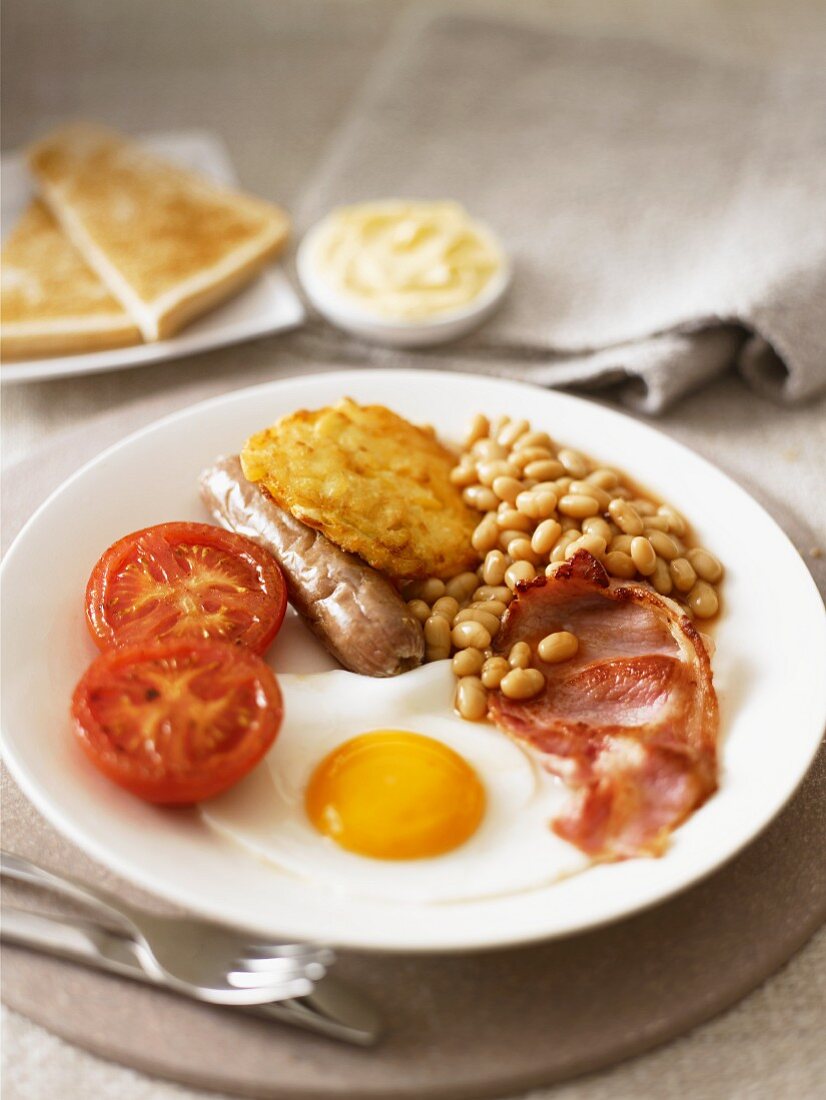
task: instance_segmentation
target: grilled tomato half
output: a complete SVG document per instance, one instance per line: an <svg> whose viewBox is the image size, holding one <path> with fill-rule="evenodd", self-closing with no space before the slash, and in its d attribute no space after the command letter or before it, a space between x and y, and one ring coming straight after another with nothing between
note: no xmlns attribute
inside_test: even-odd
<svg viewBox="0 0 826 1100"><path fill-rule="evenodd" d="M283 717L282 697L275 676L268 666L247 648L223 642L172 640L110 649L101 654L87 670L75 689L71 707L76 735L85 754L104 775L133 794L150 802L171 805L189 805L219 794L240 780L261 760L274 741Z"/></svg>
<svg viewBox="0 0 826 1100"><path fill-rule="evenodd" d="M98 559L86 588L86 619L93 639L100 649L166 639L218 640L240 644L259 654L265 651L282 625L287 603L286 583L278 564L271 555L246 538L212 525L186 522L171 522L139 530L118 540Z"/></svg>

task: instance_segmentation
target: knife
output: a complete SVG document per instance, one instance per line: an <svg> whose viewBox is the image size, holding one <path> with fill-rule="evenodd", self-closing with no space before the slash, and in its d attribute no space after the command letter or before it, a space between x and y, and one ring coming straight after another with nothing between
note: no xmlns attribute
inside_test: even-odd
<svg viewBox="0 0 826 1100"><path fill-rule="evenodd" d="M0 938L16 945L38 950L103 971L167 989L163 979L143 970L136 944L128 937L92 920L71 916L55 917L4 905L0 927ZM375 1045L383 1028L376 1009L363 995L347 984L328 974L316 984L312 992L305 996L268 1004L232 1008L227 1011L242 1012L309 1030L344 1042L365 1047Z"/></svg>

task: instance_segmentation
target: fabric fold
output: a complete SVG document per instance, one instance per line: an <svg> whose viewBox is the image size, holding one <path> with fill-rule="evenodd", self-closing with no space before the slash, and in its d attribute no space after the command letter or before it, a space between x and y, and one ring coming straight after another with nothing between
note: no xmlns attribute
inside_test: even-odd
<svg viewBox="0 0 826 1100"><path fill-rule="evenodd" d="M493 226L515 260L515 283L503 308L483 329L464 340L424 354L361 348L370 361L482 370L555 386L618 386L625 401L656 413L728 368L738 368L753 387L781 402L803 401L826 387L826 78L819 72L726 64L641 40L558 34L542 26L466 14L412 14L399 27L306 190L298 221L303 229L336 205L388 196L456 199ZM354 355L358 344L318 323L298 338Z"/></svg>

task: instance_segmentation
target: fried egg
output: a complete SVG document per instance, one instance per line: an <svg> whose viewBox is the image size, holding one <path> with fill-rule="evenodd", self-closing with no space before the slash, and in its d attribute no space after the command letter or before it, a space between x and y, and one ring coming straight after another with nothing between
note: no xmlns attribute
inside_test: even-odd
<svg viewBox="0 0 826 1100"><path fill-rule="evenodd" d="M455 681L448 661L434 663L392 679L373 679L338 670L278 675L285 701L285 720L277 740L263 763L239 785L200 807L205 822L224 837L278 869L336 893L399 902L434 904L513 894L539 888L588 866L587 857L551 832L549 825L568 797L564 784L544 771L530 755L491 724L467 722L454 714L452 703Z"/></svg>

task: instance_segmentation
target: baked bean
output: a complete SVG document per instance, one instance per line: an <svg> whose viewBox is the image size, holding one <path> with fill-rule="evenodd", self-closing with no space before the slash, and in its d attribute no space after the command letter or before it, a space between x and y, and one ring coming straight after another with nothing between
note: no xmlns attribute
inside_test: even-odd
<svg viewBox="0 0 826 1100"><path fill-rule="evenodd" d="M471 620L456 624L451 631L451 640L456 649L463 649L471 647L482 650L486 649L491 643L491 634L480 622Z"/></svg>
<svg viewBox="0 0 826 1100"><path fill-rule="evenodd" d="M424 624L424 631L425 643L429 648L449 650L451 638L451 626L443 616L437 615L430 615Z"/></svg>
<svg viewBox="0 0 826 1100"><path fill-rule="evenodd" d="M532 659L532 654L530 646L527 642L521 641L513 645L508 655L508 663L511 668L526 668L530 666Z"/></svg>
<svg viewBox="0 0 826 1100"><path fill-rule="evenodd" d="M490 429L490 423L487 417L479 413L473 417L467 428L464 439L464 446L469 449L476 441L487 437Z"/></svg>
<svg viewBox="0 0 826 1100"><path fill-rule="evenodd" d="M423 599L413 599L407 602L407 607L419 622L424 623L431 613L429 605Z"/></svg>
<svg viewBox="0 0 826 1100"><path fill-rule="evenodd" d="M506 604L510 602L514 595L508 586L502 585L495 586L491 585L482 585L477 588L472 595L473 602L479 601L498 600Z"/></svg>
<svg viewBox="0 0 826 1100"><path fill-rule="evenodd" d="M630 555L630 549L633 536L625 534L620 534L612 537L609 547L610 551L619 551Z"/></svg>
<svg viewBox="0 0 826 1100"><path fill-rule="evenodd" d="M654 571L650 576L650 582L659 594L666 596L671 593L673 586L673 582L669 568L668 562L658 555Z"/></svg>
<svg viewBox="0 0 826 1100"><path fill-rule="evenodd" d="M695 615L699 618L710 618L717 612L719 605L718 595L712 585L703 580L698 580L687 595L686 602Z"/></svg>
<svg viewBox="0 0 826 1100"><path fill-rule="evenodd" d="M565 560L565 554L567 547L579 537L582 532L575 531L564 531L557 540L551 552L551 562L560 562Z"/></svg>
<svg viewBox="0 0 826 1100"><path fill-rule="evenodd" d="M501 550L493 549L488 552L482 567L482 578L486 585L498 586L502 584L509 562L505 555Z"/></svg>
<svg viewBox="0 0 826 1100"><path fill-rule="evenodd" d="M601 559L605 553L606 549L606 543L604 539L597 535L589 534L583 534L582 536L572 541L566 549L565 555L566 559L571 558L574 554L580 550L585 550L597 559Z"/></svg>
<svg viewBox="0 0 826 1100"><path fill-rule="evenodd" d="M531 539L524 537L513 539L508 545L507 552L513 561L528 561L536 564L538 559L536 554L533 549Z"/></svg>
<svg viewBox="0 0 826 1100"><path fill-rule="evenodd" d="M496 438L499 434L510 422L511 418L508 416L503 414L491 420L490 435L492 438Z"/></svg>
<svg viewBox="0 0 826 1100"><path fill-rule="evenodd" d="M516 508L508 506L497 512L497 523L500 531L506 529L518 531L529 532L533 526L530 517L525 514Z"/></svg>
<svg viewBox="0 0 826 1100"><path fill-rule="evenodd" d="M515 508L524 516L531 519L535 518L533 513L535 497L533 491L525 488L517 497L515 503Z"/></svg>
<svg viewBox="0 0 826 1100"><path fill-rule="evenodd" d="M477 468L478 481L484 486L492 487L495 480L500 477L517 477L520 471L512 464L504 460L493 461L480 463Z"/></svg>
<svg viewBox="0 0 826 1100"><path fill-rule="evenodd" d="M528 464L524 469L525 476L541 481L554 480L564 475L565 469L560 461L552 459L542 459Z"/></svg>
<svg viewBox="0 0 826 1100"><path fill-rule="evenodd" d="M504 601L496 600L487 600L483 601L474 601L470 606L474 609L488 612L500 618L504 613L507 607Z"/></svg>
<svg viewBox="0 0 826 1100"><path fill-rule="evenodd" d="M605 468L599 468L586 476L585 480L589 483L605 490L610 490L616 487L619 483L619 477L615 471Z"/></svg>
<svg viewBox="0 0 826 1100"><path fill-rule="evenodd" d="M499 547L507 553L510 543L518 539L522 539L527 537L527 532L516 529L506 529L500 532Z"/></svg>
<svg viewBox="0 0 826 1100"><path fill-rule="evenodd" d="M637 536L632 539L630 551L631 557L639 573L645 576L650 576L656 568L657 557L651 542L643 536Z"/></svg>
<svg viewBox="0 0 826 1100"><path fill-rule="evenodd" d="M478 578L475 572L468 571L459 574L449 580L445 587L445 594L452 597L457 600L459 604L463 604L468 600L475 589L478 585Z"/></svg>
<svg viewBox="0 0 826 1100"><path fill-rule="evenodd" d="M481 679L484 686L489 689L495 689L499 687L502 679L511 671L507 658L496 656L486 659L481 671Z"/></svg>
<svg viewBox="0 0 826 1100"><path fill-rule="evenodd" d="M719 560L705 548L695 548L688 551L686 556L697 574L702 580L711 583L716 583L720 581L723 575L723 567Z"/></svg>
<svg viewBox="0 0 826 1100"><path fill-rule="evenodd" d="M610 575L623 579L630 579L636 576L636 567L632 559L629 554L620 550L612 550L603 557L603 563Z"/></svg>
<svg viewBox="0 0 826 1100"><path fill-rule="evenodd" d="M471 454L481 462L486 462L504 460L507 454L507 450L500 445L493 439L488 438L486 439L481 439L474 443L471 449Z"/></svg>
<svg viewBox="0 0 826 1100"><path fill-rule="evenodd" d="M456 690L455 699L455 706L460 715L467 720L478 721L485 717L487 710L487 693L480 678L475 675L467 675L459 679Z"/></svg>
<svg viewBox="0 0 826 1100"><path fill-rule="evenodd" d="M429 663L450 658L451 652L449 644L446 648L425 646L425 652L424 663Z"/></svg>
<svg viewBox="0 0 826 1100"><path fill-rule="evenodd" d="M562 515L559 520L561 527L563 533L574 531L577 537L581 534L581 520L571 516Z"/></svg>
<svg viewBox="0 0 826 1100"><path fill-rule="evenodd" d="M671 561L669 565L670 573L675 587L679 592L684 593L689 592L693 587L697 580L697 575L693 567L687 559L682 556Z"/></svg>
<svg viewBox="0 0 826 1100"><path fill-rule="evenodd" d="M557 497L554 491L546 489L535 488L533 491L535 519L542 520L551 517L555 514L557 503Z"/></svg>
<svg viewBox="0 0 826 1100"><path fill-rule="evenodd" d="M553 449L553 443L550 437L546 432L534 430L532 431L525 431L514 444L514 449L520 451L530 448L541 448L548 449L549 451Z"/></svg>
<svg viewBox="0 0 826 1100"><path fill-rule="evenodd" d="M459 602L456 598L446 595L436 600L431 608L434 615L443 615L451 625L459 610Z"/></svg>
<svg viewBox="0 0 826 1100"><path fill-rule="evenodd" d="M483 652L475 648L471 647L460 651L455 654L452 661L452 670L457 677L470 676L475 676L480 672L485 662L485 658Z"/></svg>
<svg viewBox="0 0 826 1100"><path fill-rule="evenodd" d="M431 605L439 598L444 595L446 590L444 581L437 578L430 578L414 582L405 590L408 597L412 599L420 599Z"/></svg>
<svg viewBox="0 0 826 1100"><path fill-rule="evenodd" d="M589 472L589 464L585 457L578 451L568 448L563 448L558 451L557 457L567 472L572 478L583 479Z"/></svg>
<svg viewBox="0 0 826 1100"><path fill-rule="evenodd" d="M560 524L557 520L548 518L539 523L534 532L531 541L531 546L536 553L542 556L549 554L562 532Z"/></svg>
<svg viewBox="0 0 826 1100"><path fill-rule="evenodd" d="M535 462L546 461L556 461L553 457L553 453L548 449L544 447L528 446L524 448L514 449L508 456L508 460L524 472L527 466ZM563 469L559 463L559 470L563 473Z"/></svg>
<svg viewBox="0 0 826 1100"><path fill-rule="evenodd" d="M668 532L668 520L665 516L655 515L642 516L646 535L650 531L657 531Z"/></svg>
<svg viewBox="0 0 826 1100"><path fill-rule="evenodd" d="M474 549L481 554L485 553L497 545L499 533L496 513L488 513L480 522L475 529L471 538L471 543Z"/></svg>
<svg viewBox="0 0 826 1100"><path fill-rule="evenodd" d="M632 499L631 503L641 517L649 517L655 515L657 509L654 503L644 498L637 497Z"/></svg>
<svg viewBox="0 0 826 1100"><path fill-rule="evenodd" d="M608 493L604 490L591 484L586 481L572 481L569 491L572 494L582 495L596 500L600 511L604 511L607 509L611 499Z"/></svg>
<svg viewBox="0 0 826 1100"><path fill-rule="evenodd" d="M568 631L558 631L545 636L538 644L537 651L542 661L549 664L558 663L569 659L577 653L579 644L576 635Z"/></svg>
<svg viewBox="0 0 826 1100"><path fill-rule="evenodd" d="M563 496L558 502L557 508L560 513L579 519L598 514L600 509L598 503L593 497L575 493L570 493Z"/></svg>
<svg viewBox="0 0 826 1100"><path fill-rule="evenodd" d="M516 700L532 698L541 692L545 685L544 677L539 670L531 668L524 669L518 668L512 670L503 678L500 684L500 689L506 697Z"/></svg>
<svg viewBox="0 0 826 1100"><path fill-rule="evenodd" d="M513 447L520 437L527 433L530 428L529 422L524 419L519 419L509 423L500 431L496 435L496 439L502 446L509 447Z"/></svg>
<svg viewBox="0 0 826 1100"><path fill-rule="evenodd" d="M492 489L481 485L473 485L463 490L462 495L465 502L471 507L482 512L486 512L494 510L497 506L499 501Z"/></svg>
<svg viewBox="0 0 826 1100"><path fill-rule="evenodd" d="M451 470L450 475L450 479L453 484L463 488L471 486L478 482L478 476L474 464L462 462Z"/></svg>
<svg viewBox="0 0 826 1100"><path fill-rule="evenodd" d="M460 611L456 614L453 624L454 626L468 622L478 622L485 628L492 637L496 634L500 626L499 617L489 612L474 608L468 608Z"/></svg>
<svg viewBox="0 0 826 1100"><path fill-rule="evenodd" d="M656 530L646 532L647 537L659 556L669 562L680 556L680 548L672 537L664 532Z"/></svg>
<svg viewBox="0 0 826 1100"><path fill-rule="evenodd" d="M523 490L523 484L517 477L511 476L499 476L494 479L492 486L494 492L500 500L506 501L510 504L514 504L517 497Z"/></svg>
<svg viewBox="0 0 826 1100"><path fill-rule="evenodd" d="M674 509L668 505L660 505L658 509L658 514L666 517L669 524L669 532L682 539L687 533L687 524L683 517Z"/></svg>
<svg viewBox="0 0 826 1100"><path fill-rule="evenodd" d="M598 516L584 518L581 525L583 534L592 534L601 537L607 546L610 542L613 536L612 528L607 521Z"/></svg>
<svg viewBox="0 0 826 1100"><path fill-rule="evenodd" d="M642 518L631 504L618 498L613 498L608 507L608 511L614 521L623 533L636 537L642 535L644 530Z"/></svg>
<svg viewBox="0 0 826 1100"><path fill-rule="evenodd" d="M506 584L511 591L515 590L518 583L532 581L536 576L536 571L534 567L530 562L522 560L514 563L506 569L505 578Z"/></svg>
<svg viewBox="0 0 826 1100"><path fill-rule="evenodd" d="M612 499L619 499L627 501L631 500L634 494L630 489L622 485L618 485L613 489L609 491Z"/></svg>
<svg viewBox="0 0 826 1100"><path fill-rule="evenodd" d="M570 477L563 476L556 479L550 486L552 488L556 491L558 499L567 494L574 479Z"/></svg>

